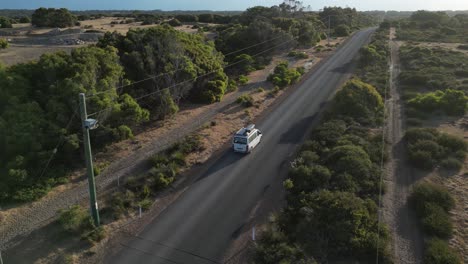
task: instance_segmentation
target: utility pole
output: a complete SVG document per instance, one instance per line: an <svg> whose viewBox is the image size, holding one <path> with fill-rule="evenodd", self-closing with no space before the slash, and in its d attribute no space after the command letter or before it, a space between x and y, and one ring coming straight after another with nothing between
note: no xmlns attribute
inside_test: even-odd
<svg viewBox="0 0 468 264"><path fill-rule="evenodd" d="M96 191L94 174L92 157L91 146L90 141L89 130L97 127L97 121L93 119L88 119L87 115L85 94L80 92L79 98L81 117L82 124L83 130L83 140L87 170L88 181L89 185L90 201L90 206L91 214L95 223L96 227L100 225L98 206L96 195Z"/></svg>

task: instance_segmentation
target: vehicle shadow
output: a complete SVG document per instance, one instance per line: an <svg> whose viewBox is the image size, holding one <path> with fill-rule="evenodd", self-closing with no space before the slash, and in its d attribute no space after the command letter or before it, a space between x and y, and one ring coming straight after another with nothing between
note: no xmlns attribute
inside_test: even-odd
<svg viewBox="0 0 468 264"><path fill-rule="evenodd" d="M200 176L196 178L195 182L198 182L206 178L215 174L219 171L237 162L249 154L246 154L233 152L231 148L223 153L222 153L220 158L215 162L212 163L204 172L200 174Z"/></svg>

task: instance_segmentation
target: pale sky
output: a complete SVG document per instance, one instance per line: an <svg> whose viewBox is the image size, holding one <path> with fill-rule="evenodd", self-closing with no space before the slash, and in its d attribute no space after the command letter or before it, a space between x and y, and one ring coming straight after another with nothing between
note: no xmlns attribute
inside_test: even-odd
<svg viewBox="0 0 468 264"><path fill-rule="evenodd" d="M73 10L111 9L116 10L120 9L137 10L154 10L156 9L167 10L245 10L246 8L258 5L269 6L276 5L282 2L281 0L179 0L0 0L0 9L35 9L39 7L64 7ZM318 10L326 6L331 6L354 7L361 11L370 10L396 10L400 11L429 10L468 10L468 0L303 0L305 6L310 5L313 10Z"/></svg>

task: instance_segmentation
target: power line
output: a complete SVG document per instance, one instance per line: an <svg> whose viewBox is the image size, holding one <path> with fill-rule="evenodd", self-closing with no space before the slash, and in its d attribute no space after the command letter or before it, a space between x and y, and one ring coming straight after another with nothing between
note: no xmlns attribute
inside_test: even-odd
<svg viewBox="0 0 468 264"><path fill-rule="evenodd" d="M66 138L62 135L59 141L56 145L46 164L46 165L41 172L40 177L39 175L38 179L41 179L48 168L58 149L61 145L65 139ZM76 107L73 114L69 120L65 128L65 130L68 130L73 120L77 114L77 111L78 107Z"/></svg>
<svg viewBox="0 0 468 264"><path fill-rule="evenodd" d="M165 88L152 92L136 98L134 99L137 101L143 98L163 92L163 91L172 89L188 82L196 81L198 79L215 73L219 71L220 69L215 70L196 77L181 82ZM295 38L293 38L280 44L267 49L261 52L255 54L250 57L256 57L260 55L273 49L277 48L295 40L306 33L304 33ZM246 61L248 59L242 59L242 60L229 64L222 68L223 69L225 69ZM99 114L112 108L113 107L109 107L102 110L93 113L88 115L89 116L93 116Z"/></svg>
<svg viewBox="0 0 468 264"><path fill-rule="evenodd" d="M129 84L119 86L115 88L115 91L117 91L123 88L136 84L147 81L153 79L159 78L163 76L173 74L182 70L183 69L177 69L177 70L150 76L144 79L139 80L131 83ZM237 50L223 55L226 57L240 52L260 45L273 41L283 37L281 35L274 38L265 41ZM86 96L89 98L102 94L114 91L114 90L107 90L105 91L97 92Z"/></svg>
<svg viewBox="0 0 468 264"><path fill-rule="evenodd" d="M384 168L385 141L386 125L386 109L387 97L387 84L392 85L393 71L394 70L390 70L390 74L389 76L390 82L387 78L384 90L383 120L382 131L382 138L381 165L380 163L381 171L379 181L379 186L378 209L378 219L377 226L378 224L377 230L378 228L376 247L377 252L376 253L376 264L380 263L379 262L379 257L380 229L381 217L382 195L382 191ZM393 61L390 55L390 67L393 67Z"/></svg>

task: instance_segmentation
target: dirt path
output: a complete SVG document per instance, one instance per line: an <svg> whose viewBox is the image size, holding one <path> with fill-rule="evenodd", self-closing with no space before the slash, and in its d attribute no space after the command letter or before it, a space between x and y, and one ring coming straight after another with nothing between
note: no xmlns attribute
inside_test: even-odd
<svg viewBox="0 0 468 264"><path fill-rule="evenodd" d="M384 215L384 219L388 225L393 238L392 246L395 263L405 264L406 263L422 263L423 245L423 238L417 224L417 220L414 213L408 205L407 200L410 190L411 185L418 180L416 175L410 167L406 163L406 156L405 143L403 139L405 131L403 101L400 97L400 90L398 86L398 77L400 70L399 53L399 47L398 43L394 41L396 29L392 28L389 43L391 50L390 81L390 90L391 98L388 103L388 139L392 145L392 151L390 159L386 167L386 181L387 191L383 198Z"/></svg>

